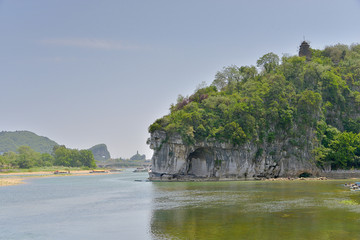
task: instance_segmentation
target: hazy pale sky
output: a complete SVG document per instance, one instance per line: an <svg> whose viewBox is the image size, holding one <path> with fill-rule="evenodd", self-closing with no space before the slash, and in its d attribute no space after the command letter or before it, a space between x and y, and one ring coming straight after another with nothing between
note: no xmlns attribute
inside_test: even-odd
<svg viewBox="0 0 360 240"><path fill-rule="evenodd" d="M100 143L107 145L112 157L130 157L138 151L150 158L153 153L146 144L148 125L169 112L170 104L175 102L179 94L190 95L201 82L211 83L217 71L228 65L255 65L258 58L269 52L295 55L304 36L314 48L322 49L327 45L360 43L360 0L301 0L180 0L4 0L0 1L0 131L29 130L72 148L84 149Z"/></svg>

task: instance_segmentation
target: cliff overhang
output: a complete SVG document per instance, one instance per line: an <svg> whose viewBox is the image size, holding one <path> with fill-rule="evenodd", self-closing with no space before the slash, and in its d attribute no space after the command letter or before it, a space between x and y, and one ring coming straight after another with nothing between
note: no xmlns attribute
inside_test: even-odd
<svg viewBox="0 0 360 240"><path fill-rule="evenodd" d="M304 172L312 174L314 176L318 176L320 171L312 161L311 149L298 149L294 148L289 151L283 151L280 149L287 149L287 141L259 144L255 144L248 142L238 146L228 143L223 143L215 141L203 141L190 145L184 143L180 135L176 134L169 135L163 131L154 131L148 141L150 148L154 150L152 161L152 170L149 174L149 179L155 181L205 181L257 179L262 178L293 177L297 177Z"/></svg>

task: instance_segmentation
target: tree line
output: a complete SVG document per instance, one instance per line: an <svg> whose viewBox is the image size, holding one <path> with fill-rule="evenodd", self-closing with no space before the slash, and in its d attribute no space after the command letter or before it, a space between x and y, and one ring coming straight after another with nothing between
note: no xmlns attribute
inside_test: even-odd
<svg viewBox="0 0 360 240"><path fill-rule="evenodd" d="M6 152L0 155L0 168L7 169L12 169L17 168L26 169L34 167L48 167L53 166L76 167L81 167L96 168L95 160L93 154L90 150L85 150L69 149L62 145L60 146L55 146L53 150L52 154L46 153L40 153L35 151L28 146L20 146L16 152Z"/></svg>

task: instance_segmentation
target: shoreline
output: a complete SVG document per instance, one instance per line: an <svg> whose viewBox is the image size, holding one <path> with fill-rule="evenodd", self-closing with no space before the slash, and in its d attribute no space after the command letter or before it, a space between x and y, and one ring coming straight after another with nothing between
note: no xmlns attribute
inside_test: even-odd
<svg viewBox="0 0 360 240"><path fill-rule="evenodd" d="M56 177L77 176L97 175L118 174L122 172L114 172L94 173L90 173L90 170L75 170L68 173L54 174L54 171L49 171L27 172L18 172L4 173L0 173L0 187L6 186L10 186L22 184L26 184L27 183L23 181L31 178L50 177Z"/></svg>
<svg viewBox="0 0 360 240"><path fill-rule="evenodd" d="M287 178L281 177L283 178L258 178L236 179L215 179L203 178L181 179L151 179L149 178L148 182L175 182L173 183L180 182L244 182L248 181L267 182L301 182L322 181L344 181L359 180L360 178L351 178L353 177L345 178L338 178L316 177L311 177L303 178L305 177L297 178Z"/></svg>
<svg viewBox="0 0 360 240"><path fill-rule="evenodd" d="M0 173L0 187L7 186L12 186L22 184L26 184L25 180L27 179L49 177L55 177L78 176L101 175L114 174L118 174L122 172L109 172L91 173L90 170L74 170L73 172L67 173L56 174L52 171L25 172ZM308 178L287 178L251 179L244 180L236 179L231 179L211 180L207 179L207 180L202 179L182 180L149 180L151 182L216 182L239 181L272 181L276 182L309 181L344 180L354 180L360 178L351 178L337 179L322 177L312 177Z"/></svg>

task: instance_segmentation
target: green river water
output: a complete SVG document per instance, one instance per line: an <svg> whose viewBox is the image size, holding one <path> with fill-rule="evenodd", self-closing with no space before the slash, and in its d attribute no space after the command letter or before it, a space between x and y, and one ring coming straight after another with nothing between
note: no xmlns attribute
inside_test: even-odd
<svg viewBox="0 0 360 240"><path fill-rule="evenodd" d="M156 198L154 199L153 214L151 224L152 235L157 239L289 239L317 239L321 240L336 239L360 239L360 192L352 192L342 184L347 181L330 181L325 181L246 182L184 183L155 183Z"/></svg>
<svg viewBox="0 0 360 240"><path fill-rule="evenodd" d="M146 182L147 173L135 173L128 170L119 174L28 179L25 184L0 188L0 240L11 240L36 239L34 240L92 239L137 240L188 239L205 240L218 239L230 240L234 239L249 240L291 240L295 239L330 240L360 240L360 192L351 192L343 183L357 181L355 180L297 181L272 182L264 181L200 182Z"/></svg>

